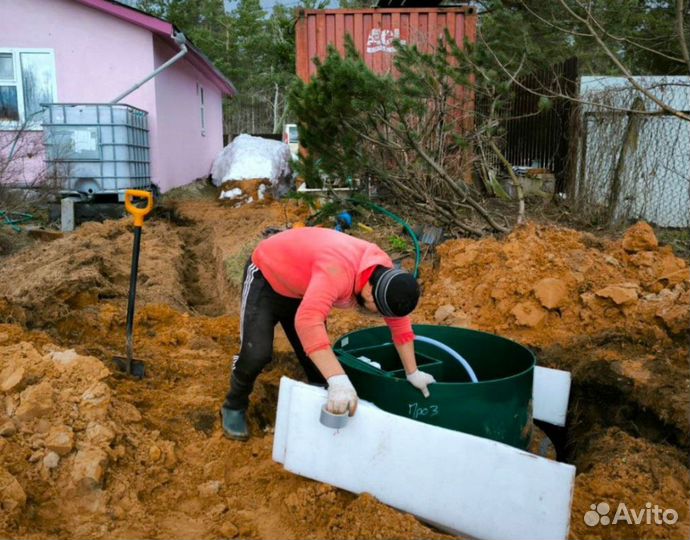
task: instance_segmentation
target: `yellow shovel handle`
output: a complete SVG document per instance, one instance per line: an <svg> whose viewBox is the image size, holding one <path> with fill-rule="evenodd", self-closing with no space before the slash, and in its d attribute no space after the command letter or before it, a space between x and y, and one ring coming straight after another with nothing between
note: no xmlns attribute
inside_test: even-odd
<svg viewBox="0 0 690 540"><path fill-rule="evenodd" d="M149 214L153 208L153 196L151 192L142 190L127 190L125 193L125 207L128 212L134 216L134 226L139 227L143 226L145 216ZM139 198L143 198L147 199L147 207L141 208L134 206L133 201L134 197Z"/></svg>

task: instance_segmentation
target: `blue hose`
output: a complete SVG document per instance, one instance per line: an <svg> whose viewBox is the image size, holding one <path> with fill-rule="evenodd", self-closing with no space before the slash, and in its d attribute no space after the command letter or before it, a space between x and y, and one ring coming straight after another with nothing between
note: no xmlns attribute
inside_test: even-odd
<svg viewBox="0 0 690 540"><path fill-rule="evenodd" d="M472 382L475 383L479 382L475 373L467 361L459 354L454 350L441 342L425 336L415 336L415 341L427 343L436 346L450 355L462 365L468 374Z"/></svg>

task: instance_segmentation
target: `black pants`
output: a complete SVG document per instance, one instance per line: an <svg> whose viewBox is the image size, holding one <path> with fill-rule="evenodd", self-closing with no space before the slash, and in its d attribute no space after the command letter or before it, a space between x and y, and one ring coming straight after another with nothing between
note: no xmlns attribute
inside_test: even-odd
<svg viewBox="0 0 690 540"><path fill-rule="evenodd" d="M309 381L313 383L325 383L324 378L304 351L295 329L295 316L301 300L283 296L275 292L259 270L250 260L245 267L240 318L240 351L239 356L232 369L230 390L226 397L225 406L234 409L247 409L249 397L256 380L263 369L272 359L275 324L280 323Z"/></svg>

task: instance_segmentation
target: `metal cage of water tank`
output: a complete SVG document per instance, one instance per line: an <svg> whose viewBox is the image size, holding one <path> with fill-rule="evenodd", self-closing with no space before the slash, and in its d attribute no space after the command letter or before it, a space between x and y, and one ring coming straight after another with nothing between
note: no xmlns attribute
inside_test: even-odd
<svg viewBox="0 0 690 540"><path fill-rule="evenodd" d="M85 104L52 103L44 105L43 129L46 154L45 160L52 174L62 182L63 191L90 196L102 194L116 194L122 200L127 189L147 189L151 187L147 112L128 105L118 104Z"/></svg>

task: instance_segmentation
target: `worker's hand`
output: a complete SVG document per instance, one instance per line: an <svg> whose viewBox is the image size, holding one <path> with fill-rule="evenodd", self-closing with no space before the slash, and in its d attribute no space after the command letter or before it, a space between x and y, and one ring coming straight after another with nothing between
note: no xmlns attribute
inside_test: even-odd
<svg viewBox="0 0 690 540"><path fill-rule="evenodd" d="M342 414L349 410L349 416L353 416L356 410L358 401L356 392L347 375L334 375L327 379L328 387L328 394L327 411L336 414Z"/></svg>
<svg viewBox="0 0 690 540"><path fill-rule="evenodd" d="M408 382L421 391L424 397L427 398L431 395L427 387L430 384L436 382L435 378L431 375L421 371L417 370L412 373L407 375Z"/></svg>

